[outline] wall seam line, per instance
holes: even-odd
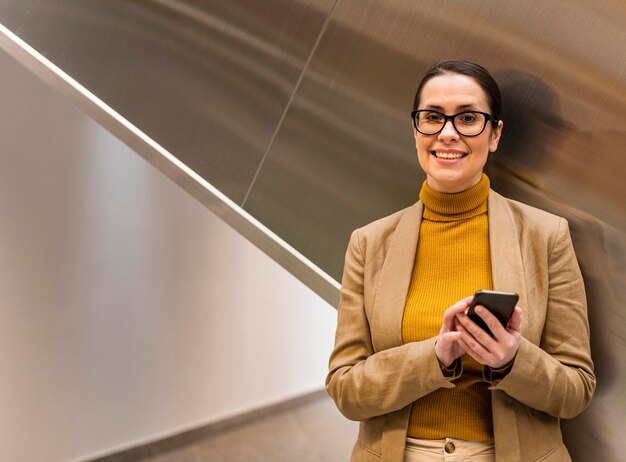
[[[297,81],[271,137],[266,149],[248,188],[248,189],[240,205],[241,208],[244,208],[246,203],[267,158],[288,111],[291,106],[293,101],[313,57],[322,39],[331,20],[335,10],[340,0],[336,0],[328,14],[326,19],[310,52]]]

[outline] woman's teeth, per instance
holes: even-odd
[[[434,153],[437,158],[448,159],[457,159],[459,158],[464,157],[465,153],[460,153],[442,152],[434,151]]]

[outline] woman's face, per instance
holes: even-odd
[[[467,137],[458,134],[450,121],[447,121],[442,131],[434,135],[423,135],[413,128],[419,163],[426,174],[429,187],[435,191],[451,193],[467,190],[479,182],[489,153],[496,151],[502,128],[502,122],[498,121],[498,127],[494,129],[492,123],[488,122],[483,132],[479,136]],[[480,85],[473,78],[459,74],[444,74],[432,78],[423,86],[420,97],[419,109],[433,109],[447,115],[453,115],[466,110],[490,113],[487,95]]]

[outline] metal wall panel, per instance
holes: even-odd
[[[243,199],[316,40],[335,0],[270,1],[242,0],[236,2],[155,0],[130,1],[118,0],[1,0],[0,5],[0,21],[6,26],[236,202]]]

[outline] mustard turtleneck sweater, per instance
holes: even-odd
[[[450,194],[433,191],[425,181],[419,195],[424,207],[414,267],[402,322],[402,337],[404,343],[424,340],[438,335],[444,311],[457,301],[481,289],[492,289],[491,267],[488,234],[487,201],[490,185],[488,177],[484,173],[479,183],[466,191]],[[442,439],[448,437],[469,440],[485,440],[493,438],[491,403],[488,385],[482,378],[482,366],[467,355],[463,355],[463,373],[455,382],[455,388],[436,390],[413,403],[407,434],[411,437],[426,439]]]

